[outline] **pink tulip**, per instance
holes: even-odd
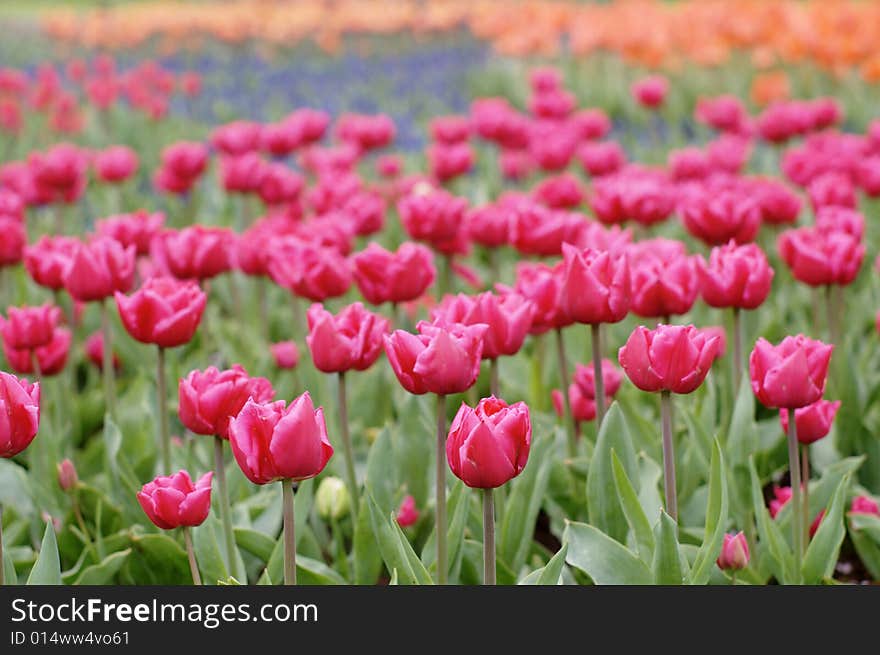
[[[743,532],[733,534],[725,534],[720,554],[716,561],[717,566],[723,570],[734,571],[744,569],[748,565],[750,557],[748,543]]]
[[[841,404],[841,401],[827,401],[821,399],[811,404],[794,410],[798,441],[806,445],[816,442],[828,434],[835,416]],[[792,410],[780,409],[780,423],[784,432],[788,434],[789,424],[789,414]]]
[[[767,407],[795,409],[807,406],[819,400],[824,392],[829,363],[834,346],[810,339],[802,335],[785,337],[776,347],[761,337],[757,342],[749,360],[749,365],[752,388],[759,401]]]
[[[650,392],[665,391],[681,394],[691,393],[703,382],[717,353],[718,338],[708,336],[693,326],[659,325],[653,331],[641,326],[636,328],[619,352],[619,361],[628,377],[639,389]]]
[[[137,497],[139,503],[150,520],[161,529],[168,530],[180,527],[191,527],[201,525],[208,516],[211,499],[211,485],[213,472],[206,473],[194,484],[188,472],[182,470],[171,476],[159,476],[143,486]]]
[[[501,356],[511,356],[519,351],[531,326],[534,311],[531,302],[516,293],[510,293],[499,296],[490,292],[485,292],[475,296],[460,294],[456,296],[446,296],[438,307],[432,310],[432,318],[447,323],[469,325],[485,324],[488,328],[483,336],[482,359],[495,359]]]
[[[221,371],[212,366],[202,371],[194,370],[179,381],[179,413],[182,424],[196,434],[218,436],[228,440],[230,421],[236,417],[249,399],[259,403],[270,402],[275,393],[268,379],[249,376],[246,370],[239,365],[235,365],[230,369]]]
[[[436,276],[432,252],[424,246],[406,241],[393,253],[386,250],[377,243],[371,242],[366,249],[352,257],[353,273],[354,279],[361,293],[370,304],[379,305],[385,302],[401,303],[417,299],[430,287]]]
[[[299,349],[294,341],[284,341],[270,345],[270,351],[273,357],[276,367],[283,370],[295,369],[299,362]]]
[[[61,309],[49,303],[40,306],[32,307],[9,307],[7,311],[7,319],[0,318],[0,333],[5,344],[12,349],[33,349],[41,347],[47,344],[51,341],[61,315]]]
[[[631,268],[632,310],[637,315],[648,318],[685,314],[691,309],[699,291],[700,283],[697,257],[688,256],[682,242],[660,238],[632,243],[628,251]]]
[[[182,280],[190,279],[203,280],[215,277],[230,270],[233,264],[232,255],[235,242],[235,235],[229,228],[210,227],[194,225],[178,231],[170,229],[161,232],[153,238],[150,248],[151,255],[159,271]]]
[[[134,246],[124,247],[116,240],[106,237],[98,237],[88,243],[79,243],[71,256],[70,262],[64,274],[64,285],[69,294],[76,300],[86,302],[102,300],[113,295],[117,291],[126,292],[131,288],[134,281],[135,261],[136,252]]]
[[[188,343],[192,338],[201,321],[207,300],[206,294],[192,281],[181,281],[167,277],[150,278],[130,297],[117,292],[115,297],[120,317],[124,327],[133,338],[142,343],[155,344],[163,348],[172,348]]]
[[[40,417],[40,384],[33,384],[4,372],[0,372],[0,457],[10,458],[20,453],[28,447],[38,432]]]
[[[573,321],[586,324],[616,323],[622,320],[629,311],[631,302],[630,273],[627,257],[624,253],[613,254],[606,251],[598,251],[589,249],[582,251],[567,244],[563,244],[564,266],[562,288],[560,293],[563,310]]]
[[[411,495],[407,495],[400,504],[396,516],[397,523],[403,528],[409,527],[417,523],[419,516],[419,512],[416,507],[415,498]]]
[[[702,297],[708,305],[719,308],[734,307],[744,309],[755,309],[765,301],[770,291],[774,273],[763,251],[755,243],[738,246],[732,241],[726,245],[713,248],[708,263],[701,258],[699,269]]]
[[[309,330],[307,341],[315,367],[322,372],[331,373],[344,372],[350,370],[365,370],[372,366],[382,351],[384,336],[388,333],[390,322],[386,319],[365,309],[361,303],[354,303],[344,308],[335,316],[329,312],[318,302],[310,307],[307,314]]]

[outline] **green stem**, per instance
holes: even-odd
[[[283,493],[283,522],[284,544],[284,585],[296,585],[296,548],[294,514],[294,496],[292,484],[292,480],[282,480],[281,482]]]
[[[162,467],[165,474],[171,474],[170,433],[167,400],[165,361],[165,350],[162,346],[158,347],[157,364],[157,387],[160,431],[160,447]]]
[[[499,367],[497,358],[490,359],[490,391],[491,395],[497,398],[500,398],[499,379]]]
[[[733,307],[734,355],[734,362],[733,366],[734,376],[734,394],[738,392],[743,370],[743,328],[742,313],[739,307]]]
[[[351,510],[353,519],[356,523],[356,510],[359,500],[359,489],[355,470],[353,448],[350,432],[348,418],[345,372],[338,372],[338,407],[339,427],[342,437],[345,466],[346,480],[351,500]]]
[[[498,248],[492,247],[488,249],[488,255],[490,274],[490,281],[489,288],[493,288],[496,283],[500,281],[500,269],[498,253]]]
[[[803,481],[803,489],[802,512],[803,529],[802,536],[804,545],[809,544],[810,537],[809,532],[811,520],[809,505],[809,482],[810,478],[809,447],[807,444],[800,445],[801,465],[801,473]]]
[[[100,559],[92,541],[91,536],[87,528],[79,505],[78,496],[78,490],[74,489],[72,493],[72,510],[78,526],[86,542],[86,547],[92,554],[96,558],[96,562],[100,562]]]
[[[573,413],[568,392],[569,382],[569,375],[563,335],[561,328],[557,328],[556,333],[557,355],[560,374],[563,400],[564,401],[565,419],[569,422],[568,439],[568,453],[570,458],[575,458],[577,455],[577,440],[579,431],[579,427]]]
[[[600,333],[601,324],[591,324],[591,333],[592,350],[594,381],[594,391],[596,410],[596,427],[597,433],[600,428],[605,414],[605,397],[604,380],[602,368],[601,338]]]
[[[115,373],[112,358],[112,332],[110,318],[110,308],[109,299],[105,298],[102,302],[102,325],[103,347],[102,366],[106,408],[111,417],[115,419],[116,414],[115,381]]]
[[[436,486],[435,490],[436,516],[436,545],[437,579],[438,584],[443,585],[447,584],[447,530],[446,507],[446,454],[445,450],[446,434],[446,408],[445,395],[437,394],[437,432],[436,455]]]
[[[492,488],[482,489],[483,493],[483,544],[484,566],[484,585],[496,585],[496,563],[495,540],[495,518],[493,492]]]
[[[201,578],[193,546],[190,529],[189,527],[185,526],[182,529],[193,583],[194,585],[201,586],[202,584]]]
[[[801,573],[801,565],[804,549],[803,542],[803,517],[801,501],[801,475],[798,451],[797,429],[794,409],[788,409],[789,424],[787,437],[791,487],[792,491],[791,508],[792,527],[796,578],[795,582],[799,582]]]
[[[214,436],[214,473],[218,483],[218,492],[220,497],[221,515],[228,562],[228,570],[231,575],[238,576],[236,549],[232,519],[232,509],[228,491],[224,459],[224,440],[218,436]]]
[[[840,288],[829,284],[826,288],[826,300],[827,318],[829,338],[832,344],[839,345],[840,337],[839,331],[837,299],[837,289]]]
[[[673,520],[677,521],[677,505],[674,448],[673,441],[672,418],[672,404],[671,393],[664,389],[661,393],[662,435],[662,442],[664,473],[664,487],[666,506],[666,511]]]
[[[441,301],[446,294],[452,292],[452,260],[451,256],[444,256],[441,266],[437,282],[437,302]]]

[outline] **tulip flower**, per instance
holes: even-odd
[[[213,473],[209,472],[200,477],[194,484],[188,472],[183,470],[171,476],[160,476],[143,486],[136,498],[148,517],[159,529],[168,530],[180,527],[183,531],[193,584],[202,585],[189,528],[200,525],[206,520],[210,509],[211,483]]]
[[[385,302],[398,303],[409,302],[422,296],[435,279],[436,272],[431,251],[424,246],[409,242],[403,243],[396,252],[389,252],[376,243],[372,241],[365,249],[352,257],[353,276],[360,292],[370,304],[379,305]]]
[[[104,350],[103,336],[101,331],[96,331],[87,338],[84,345],[84,349],[86,356],[90,362],[100,370],[103,370],[103,361]],[[118,371],[122,365],[118,355],[115,351],[112,356],[113,367]]]
[[[21,262],[26,251],[27,235],[24,225],[20,221],[15,218],[11,218],[5,215],[0,215],[0,271],[3,267],[12,266]]]
[[[422,321],[417,325],[418,335],[399,330],[384,338],[386,355],[393,370],[402,386],[411,393],[418,395],[430,392],[437,394],[437,438],[435,491],[437,534],[437,560],[438,583],[445,584],[447,577],[446,540],[446,492],[444,454],[446,434],[445,425],[446,418],[445,399],[447,395],[464,392],[475,383],[479,374],[484,337],[489,328],[486,324],[464,325],[441,322],[429,323]]]
[[[268,379],[249,376],[246,370],[239,365],[234,365],[230,370],[219,371],[216,367],[208,367],[204,372],[195,370],[179,381],[179,416],[183,425],[196,434],[214,436],[214,473],[217,477],[222,509],[222,517],[226,544],[229,570],[235,570],[237,561],[224,460],[224,440],[229,440],[229,428],[231,420],[238,415],[248,400],[260,403],[272,401],[274,390]]]
[[[16,349],[10,348],[4,339],[3,346],[3,351],[9,365],[12,369],[21,374],[33,374],[40,378],[59,374],[64,368],[66,364],[72,339],[71,331],[62,327],[53,331],[51,340],[45,345],[32,349]]]
[[[291,238],[278,245],[271,254],[268,266],[269,275],[275,283],[287,289],[297,296],[318,302],[345,294],[351,285],[352,277],[347,260],[334,249],[311,243],[295,238]]]
[[[667,511],[672,518],[677,520],[677,506],[675,480],[675,469],[672,436],[672,406],[671,393],[690,394],[703,382],[716,356],[719,344],[718,338],[708,335],[691,325],[687,326],[658,325],[654,331],[641,326],[635,329],[619,352],[618,359],[629,379],[641,390],[651,392],[661,391],[661,403],[663,442],[664,482]]]
[[[37,242],[24,249],[24,266],[30,276],[36,284],[52,290],[57,291],[64,288],[64,275],[79,244],[78,240],[70,237],[58,236],[42,236]]]
[[[633,313],[646,318],[662,318],[667,324],[672,315],[686,314],[691,308],[699,291],[700,281],[697,269],[698,261],[696,257],[687,255],[684,244],[678,241],[659,238],[638,242],[629,246],[629,259],[631,268],[632,308]]]
[[[77,471],[73,463],[70,459],[65,459],[57,465],[57,473],[59,486],[64,492],[69,492],[75,489],[79,482]]]
[[[341,429],[347,481],[352,499],[356,505],[359,498],[358,486],[354,466],[353,450],[349,431],[345,373],[350,370],[363,371],[373,365],[382,351],[384,336],[388,333],[390,325],[388,320],[366,310],[361,303],[355,303],[344,308],[338,315],[334,316],[320,304],[314,303],[307,313],[308,324],[310,332],[306,339],[316,368],[322,372],[338,374],[338,400],[339,424]]]
[[[668,80],[664,77],[660,75],[652,75],[641,79],[634,83],[631,88],[631,92],[634,98],[643,106],[649,109],[657,109],[662,105],[666,97],[669,86]]]
[[[497,361],[499,357],[515,355],[521,348],[532,322],[533,310],[531,302],[516,293],[509,293],[499,296],[488,291],[473,297],[462,294],[455,296],[448,296],[431,312],[434,320],[441,319],[447,323],[459,323],[465,325],[486,324],[488,328],[483,337],[482,358],[490,360],[491,374],[491,385],[494,396],[498,389],[498,374]]]
[[[493,396],[481,400],[475,408],[462,404],[451,425],[445,445],[446,457],[451,471],[468,486],[483,489],[484,551],[484,584],[490,585],[495,584],[494,505],[492,490],[504,484],[521,473],[527,463],[531,441],[531,423],[527,404],[520,402],[510,405],[504,401]]]
[[[583,144],[578,151],[577,156],[584,171],[595,179],[618,172],[626,163],[626,154],[622,147],[615,141],[600,142]]]
[[[284,576],[285,584],[296,584],[293,489],[292,482],[314,477],[322,471],[333,454],[333,449],[328,439],[323,410],[314,408],[310,395],[306,392],[287,406],[283,400],[269,403],[259,403],[250,399],[229,425],[229,440],[235,458],[246,477],[254,483],[262,485],[281,480],[283,495],[283,514],[285,557]]]
[[[601,385],[595,385],[595,368],[576,364],[573,382],[568,387],[568,398],[574,418],[578,422],[591,421],[597,417],[597,387],[601,386],[604,397],[603,406],[608,406],[618,391],[622,382],[622,374],[609,359],[603,359],[601,363]],[[565,400],[560,390],[554,390],[551,395],[553,406],[558,416],[565,417]]]
[[[827,401],[821,399],[811,404],[794,410],[798,442],[803,446],[807,446],[825,437],[829,432],[835,416],[841,404],[841,401]],[[789,412],[792,410],[780,409],[780,423],[784,432],[789,433]]]
[[[755,309],[763,303],[769,294],[774,273],[763,251],[755,244],[737,245],[732,239],[728,244],[713,248],[708,263],[700,257],[698,270],[700,277],[701,295],[708,305],[719,308],[732,308],[734,325],[734,388],[738,389],[742,370],[743,355],[742,320],[741,309]]]
[[[136,152],[127,146],[115,145],[101,151],[94,158],[94,165],[98,178],[103,182],[111,184],[122,182],[132,176],[137,170],[139,161]]]
[[[270,351],[273,357],[276,367],[283,370],[295,369],[299,362],[299,349],[294,341],[284,341],[270,345]]]
[[[141,256],[149,254],[151,241],[163,228],[165,221],[165,215],[161,212],[150,213],[144,210],[138,210],[132,213],[120,214],[97,220],[95,224],[95,229],[97,234],[115,239],[124,247],[134,246],[137,254]]]
[[[7,311],[7,319],[0,318],[0,334],[6,346],[11,349],[34,349],[47,345],[52,339],[61,314],[61,309],[48,303],[37,307],[9,307]]]
[[[681,213],[685,227],[691,234],[710,246],[724,244],[731,240],[741,244],[753,241],[757,234],[761,221],[761,212],[760,207],[751,196],[742,191],[731,189],[718,190],[708,187],[686,194],[681,203]]]
[[[732,576],[732,580],[731,584],[735,584],[735,579],[736,571],[744,569],[748,565],[750,557],[748,543],[743,531],[735,534],[725,534],[720,554],[716,561],[717,566],[724,571],[730,571]]]
[[[407,495],[401,503],[396,514],[396,519],[401,528],[409,527],[417,523],[419,516],[419,512],[416,506],[415,498],[411,495]]]
[[[235,237],[234,233],[226,228],[209,227],[195,225],[181,230],[166,230],[156,235],[151,242],[150,253],[158,269],[166,274],[184,280],[188,279],[205,280],[229,271],[232,267],[232,253]]]
[[[5,372],[0,372],[0,457],[8,459],[14,457],[28,447],[38,432],[40,419],[40,383],[31,384],[26,380],[18,378]],[[2,521],[0,521],[0,559],[3,555],[2,540]],[[4,582],[3,567],[0,565],[0,587]],[[2,506],[0,506],[0,516],[2,516]]]
[[[769,511],[771,518],[775,518],[784,505],[788,503],[791,499],[793,494],[791,487],[782,487],[774,486],[773,490],[774,498],[769,501]]]
[[[793,421],[790,413],[818,402],[824,392],[827,373],[833,346],[800,335],[785,337],[778,346],[774,346],[762,338],[757,341],[749,360],[752,389],[759,401],[768,407],[788,410],[787,431],[789,466],[794,507],[792,526],[794,537],[796,566],[798,571],[806,547],[805,530],[805,518],[808,514],[808,507],[801,499],[802,465],[798,456],[798,425],[797,414]]]

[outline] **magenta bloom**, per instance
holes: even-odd
[[[499,296],[490,292],[485,292],[475,296],[459,295],[445,297],[440,306],[433,310],[432,317],[448,323],[459,323],[463,325],[473,325],[484,324],[488,326],[483,339],[482,359],[491,359],[513,355],[519,351],[531,326],[534,312],[532,303],[518,294],[512,293]]]
[[[327,373],[344,372],[350,370],[365,370],[372,366],[382,352],[383,338],[389,331],[390,322],[385,318],[366,310],[361,303],[354,303],[344,308],[335,316],[326,310],[321,304],[315,303],[309,309],[307,314],[309,333],[306,340],[312,355],[312,361],[317,369]]]
[[[796,409],[810,405],[820,399],[824,392],[829,363],[834,346],[801,335],[785,337],[776,347],[763,338],[758,340],[750,356],[749,365],[752,388],[759,401],[767,407]]]
[[[221,371],[214,367],[207,368],[204,372],[195,370],[179,381],[179,413],[181,421],[187,428],[197,434],[218,436],[225,439],[229,437],[229,423],[238,414],[249,399],[259,403],[270,401],[275,394],[270,382],[264,378],[250,376],[244,368],[235,364],[231,369]]]
[[[211,485],[213,472],[206,473],[194,484],[188,472],[182,470],[171,476],[160,476],[145,485],[137,495],[138,502],[150,520],[161,529],[168,530],[184,526],[191,527],[200,525],[207,517],[210,507]]]
[[[829,432],[834,419],[841,404],[841,401],[829,401],[820,399],[814,403],[794,410],[798,441],[803,444],[811,444],[826,436]],[[783,431],[787,434],[789,427],[789,415],[792,410],[780,409],[780,421]]]

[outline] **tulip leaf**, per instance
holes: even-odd
[[[748,375],[743,375],[738,390],[728,430],[722,444],[728,460],[729,486],[732,490],[732,501],[737,517],[744,517],[748,512],[751,503],[749,488],[748,458],[757,451],[759,442],[757,425],[755,419],[755,400]]]
[[[522,579],[518,584],[526,586],[533,585],[550,586],[559,584],[565,564],[565,559],[568,549],[568,544],[563,544],[562,548],[553,555],[546,565],[531,572]]]
[[[567,563],[585,572],[598,585],[623,585],[627,584],[646,585],[653,583],[654,577],[648,567],[633,552],[592,525],[574,522],[568,522],[563,537],[563,542],[569,546],[565,559]]]
[[[451,491],[447,497],[447,514],[450,518],[447,530],[449,581],[453,585],[456,581],[455,572],[460,569],[460,562],[462,554],[461,547],[470,510],[472,495],[467,487],[455,478]],[[426,568],[430,569],[435,564],[436,554],[436,527],[426,541],[422,549],[421,560]]]
[[[100,563],[92,565],[83,570],[72,584],[77,585],[105,585],[113,583],[116,576],[128,557],[132,553],[131,548],[112,553],[105,558]]]
[[[27,579],[26,585],[62,585],[60,562],[55,532],[51,519],[46,524],[39,555]]]
[[[727,522],[728,506],[727,480],[725,475],[724,458],[719,442],[714,440],[710,467],[709,488],[706,512],[706,520],[702,544],[695,560],[688,580],[690,584],[703,585],[708,581],[722,545]]]
[[[343,585],[347,584],[346,580],[338,573],[324,563],[307,557],[298,555],[296,559],[297,577],[297,584],[306,585]]]
[[[636,458],[627,422],[619,404],[614,401],[606,414],[598,434],[593,456],[590,463],[587,481],[587,504],[590,523],[598,528],[612,538],[622,543],[625,541],[628,528],[627,521],[619,502],[612,468],[611,451],[616,452],[630,480],[634,479],[636,468]]]
[[[638,554],[645,563],[650,562],[653,556],[655,543],[653,531],[640,503],[637,495],[615,451],[611,451],[613,476],[620,504],[636,544]]]
[[[202,575],[203,583],[207,585],[215,584],[219,580],[224,579],[233,574],[228,569],[224,558],[225,544],[221,524],[216,517],[211,515],[200,525],[191,529],[193,545],[199,569]]]
[[[401,584],[433,584],[428,572],[413,550],[408,540],[393,518],[389,518],[378,506],[372,496],[368,495],[368,503],[376,545],[388,570],[397,569]]]
[[[558,430],[552,434],[536,436],[533,440],[529,460],[522,473],[509,484],[509,494],[505,505],[498,537],[498,556],[514,571],[518,571],[524,564],[533,538],[535,523],[547,490],[550,477],[553,454],[563,438],[561,431]]]
[[[123,579],[140,584],[191,584],[191,577],[186,552],[180,544],[166,534],[152,533],[143,535],[132,535],[131,540],[132,555],[126,559],[120,572]]]
[[[655,546],[652,566],[655,584],[662,585],[681,585],[683,578],[682,567],[682,560],[677,537],[677,524],[665,511],[661,510],[660,519],[654,529]]]
[[[353,552],[354,575],[356,584],[370,585],[375,584],[381,570],[382,558],[377,549],[368,502],[366,496],[371,494],[383,512],[391,510],[393,502],[393,479],[392,464],[394,457],[390,432],[388,428],[383,428],[372,445],[368,455],[364,487],[365,491],[360,500],[356,522],[354,527]]]
[[[851,524],[849,534],[856,551],[860,559],[865,566],[873,580],[880,580],[880,539],[862,530],[855,527]],[[880,525],[880,521],[877,517],[873,517]],[[851,513],[851,517],[856,516]]]
[[[15,507],[15,511],[18,516],[25,517],[31,516],[35,510],[32,500],[31,485],[26,469],[10,459],[0,458],[0,506]]]
[[[4,547],[2,561],[0,563],[3,567],[4,573],[4,583],[7,585],[13,585],[17,584],[17,576],[14,564],[9,547]]]
[[[372,585],[376,583],[382,566],[382,557],[376,546],[376,540],[372,526],[372,517],[369,509],[367,497],[369,491],[361,495],[353,539],[354,580],[357,585]]]
[[[796,575],[794,570],[793,551],[783,535],[781,527],[770,515],[765,505],[760,483],[754,463],[754,458],[750,458],[749,462],[753,507],[753,511],[757,521],[758,532],[762,543],[766,544],[771,561],[771,570],[778,581],[785,583],[794,583]]]
[[[265,563],[269,561],[276,544],[276,540],[265,534],[251,529],[236,527],[234,531],[235,540],[239,548],[253,555]]]
[[[870,514],[856,512],[849,515],[853,531],[857,531],[867,535],[880,545],[880,517]]]
[[[832,575],[837,562],[840,549],[846,532],[843,522],[844,505],[850,478],[848,473],[840,482],[832,498],[830,505],[806,551],[802,566],[803,584],[815,584]]]

